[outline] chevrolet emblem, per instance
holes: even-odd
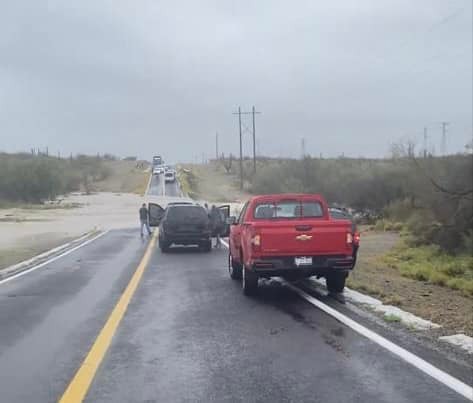
[[[313,236],[305,234],[301,234],[301,235],[296,236],[296,239],[302,241],[307,241],[313,238],[311,237]]]

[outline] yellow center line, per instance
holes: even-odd
[[[83,401],[88,391],[98,369],[111,343],[113,337],[118,327],[137,288],[151,257],[157,237],[157,231],[154,231],[153,235],[139,264],[126,288],[96,339],[80,367],[72,379],[58,403],[78,403]]]

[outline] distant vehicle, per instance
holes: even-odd
[[[181,203],[168,205],[166,209],[154,203],[149,203],[148,207],[150,216],[150,226],[159,226],[159,247],[163,253],[167,253],[172,245],[196,245],[206,252],[210,252],[212,247],[210,226],[207,211],[201,206],[192,203],[190,204]]]
[[[175,182],[176,178],[176,176],[175,172],[170,170],[171,171],[165,171],[164,176],[166,184],[167,183]]]
[[[353,217],[347,212],[341,209],[337,208],[332,208],[332,206],[329,210],[330,217],[334,219],[344,219],[348,220],[352,222],[352,232],[356,232],[357,227]]]
[[[153,173],[155,173],[157,175],[163,174],[165,172],[164,165],[159,165],[153,168]]]
[[[158,156],[153,156],[153,158],[152,163],[153,167],[158,165],[162,165],[163,163],[162,157],[157,155]]]
[[[183,201],[181,202],[171,202],[167,204],[167,207],[175,205],[197,205],[196,203],[192,202]]]
[[[354,217],[347,212],[341,209],[337,208],[329,208],[329,213],[331,218],[335,220],[349,220],[352,224],[353,246],[353,256],[354,260],[353,263],[353,267],[356,263],[357,257],[357,253],[359,248],[360,240],[360,234],[357,229],[357,225],[355,222]]]
[[[282,194],[252,197],[244,206],[238,219],[232,216],[229,220],[231,227],[229,243],[229,274],[234,279],[243,278],[242,287],[245,294],[252,294],[257,290],[259,277],[279,276],[292,280],[312,276],[325,277],[328,290],[332,292],[342,292],[348,275],[354,266],[352,225],[349,220],[334,219],[330,217],[326,201],[322,196],[314,194]]]

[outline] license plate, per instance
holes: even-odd
[[[295,265],[298,266],[303,266],[312,265],[312,257],[295,257]]]

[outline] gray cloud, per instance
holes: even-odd
[[[45,146],[63,152],[113,152],[121,155],[134,154],[147,157],[154,152],[160,152],[172,160],[191,160],[205,153],[212,156],[214,132],[219,130],[222,150],[237,153],[237,119],[232,114],[240,104],[247,111],[254,105],[264,113],[257,118],[258,144],[262,154],[298,156],[300,149],[300,138],[305,137],[308,151],[323,155],[384,156],[391,141],[407,136],[421,142],[422,128],[427,125],[435,148],[439,147],[441,119],[450,121],[449,150],[460,150],[472,135],[472,6],[471,0],[441,1],[378,0],[317,2],[261,1],[243,5],[236,2],[91,1],[76,2],[50,1],[0,2],[0,149],[12,151]]]

